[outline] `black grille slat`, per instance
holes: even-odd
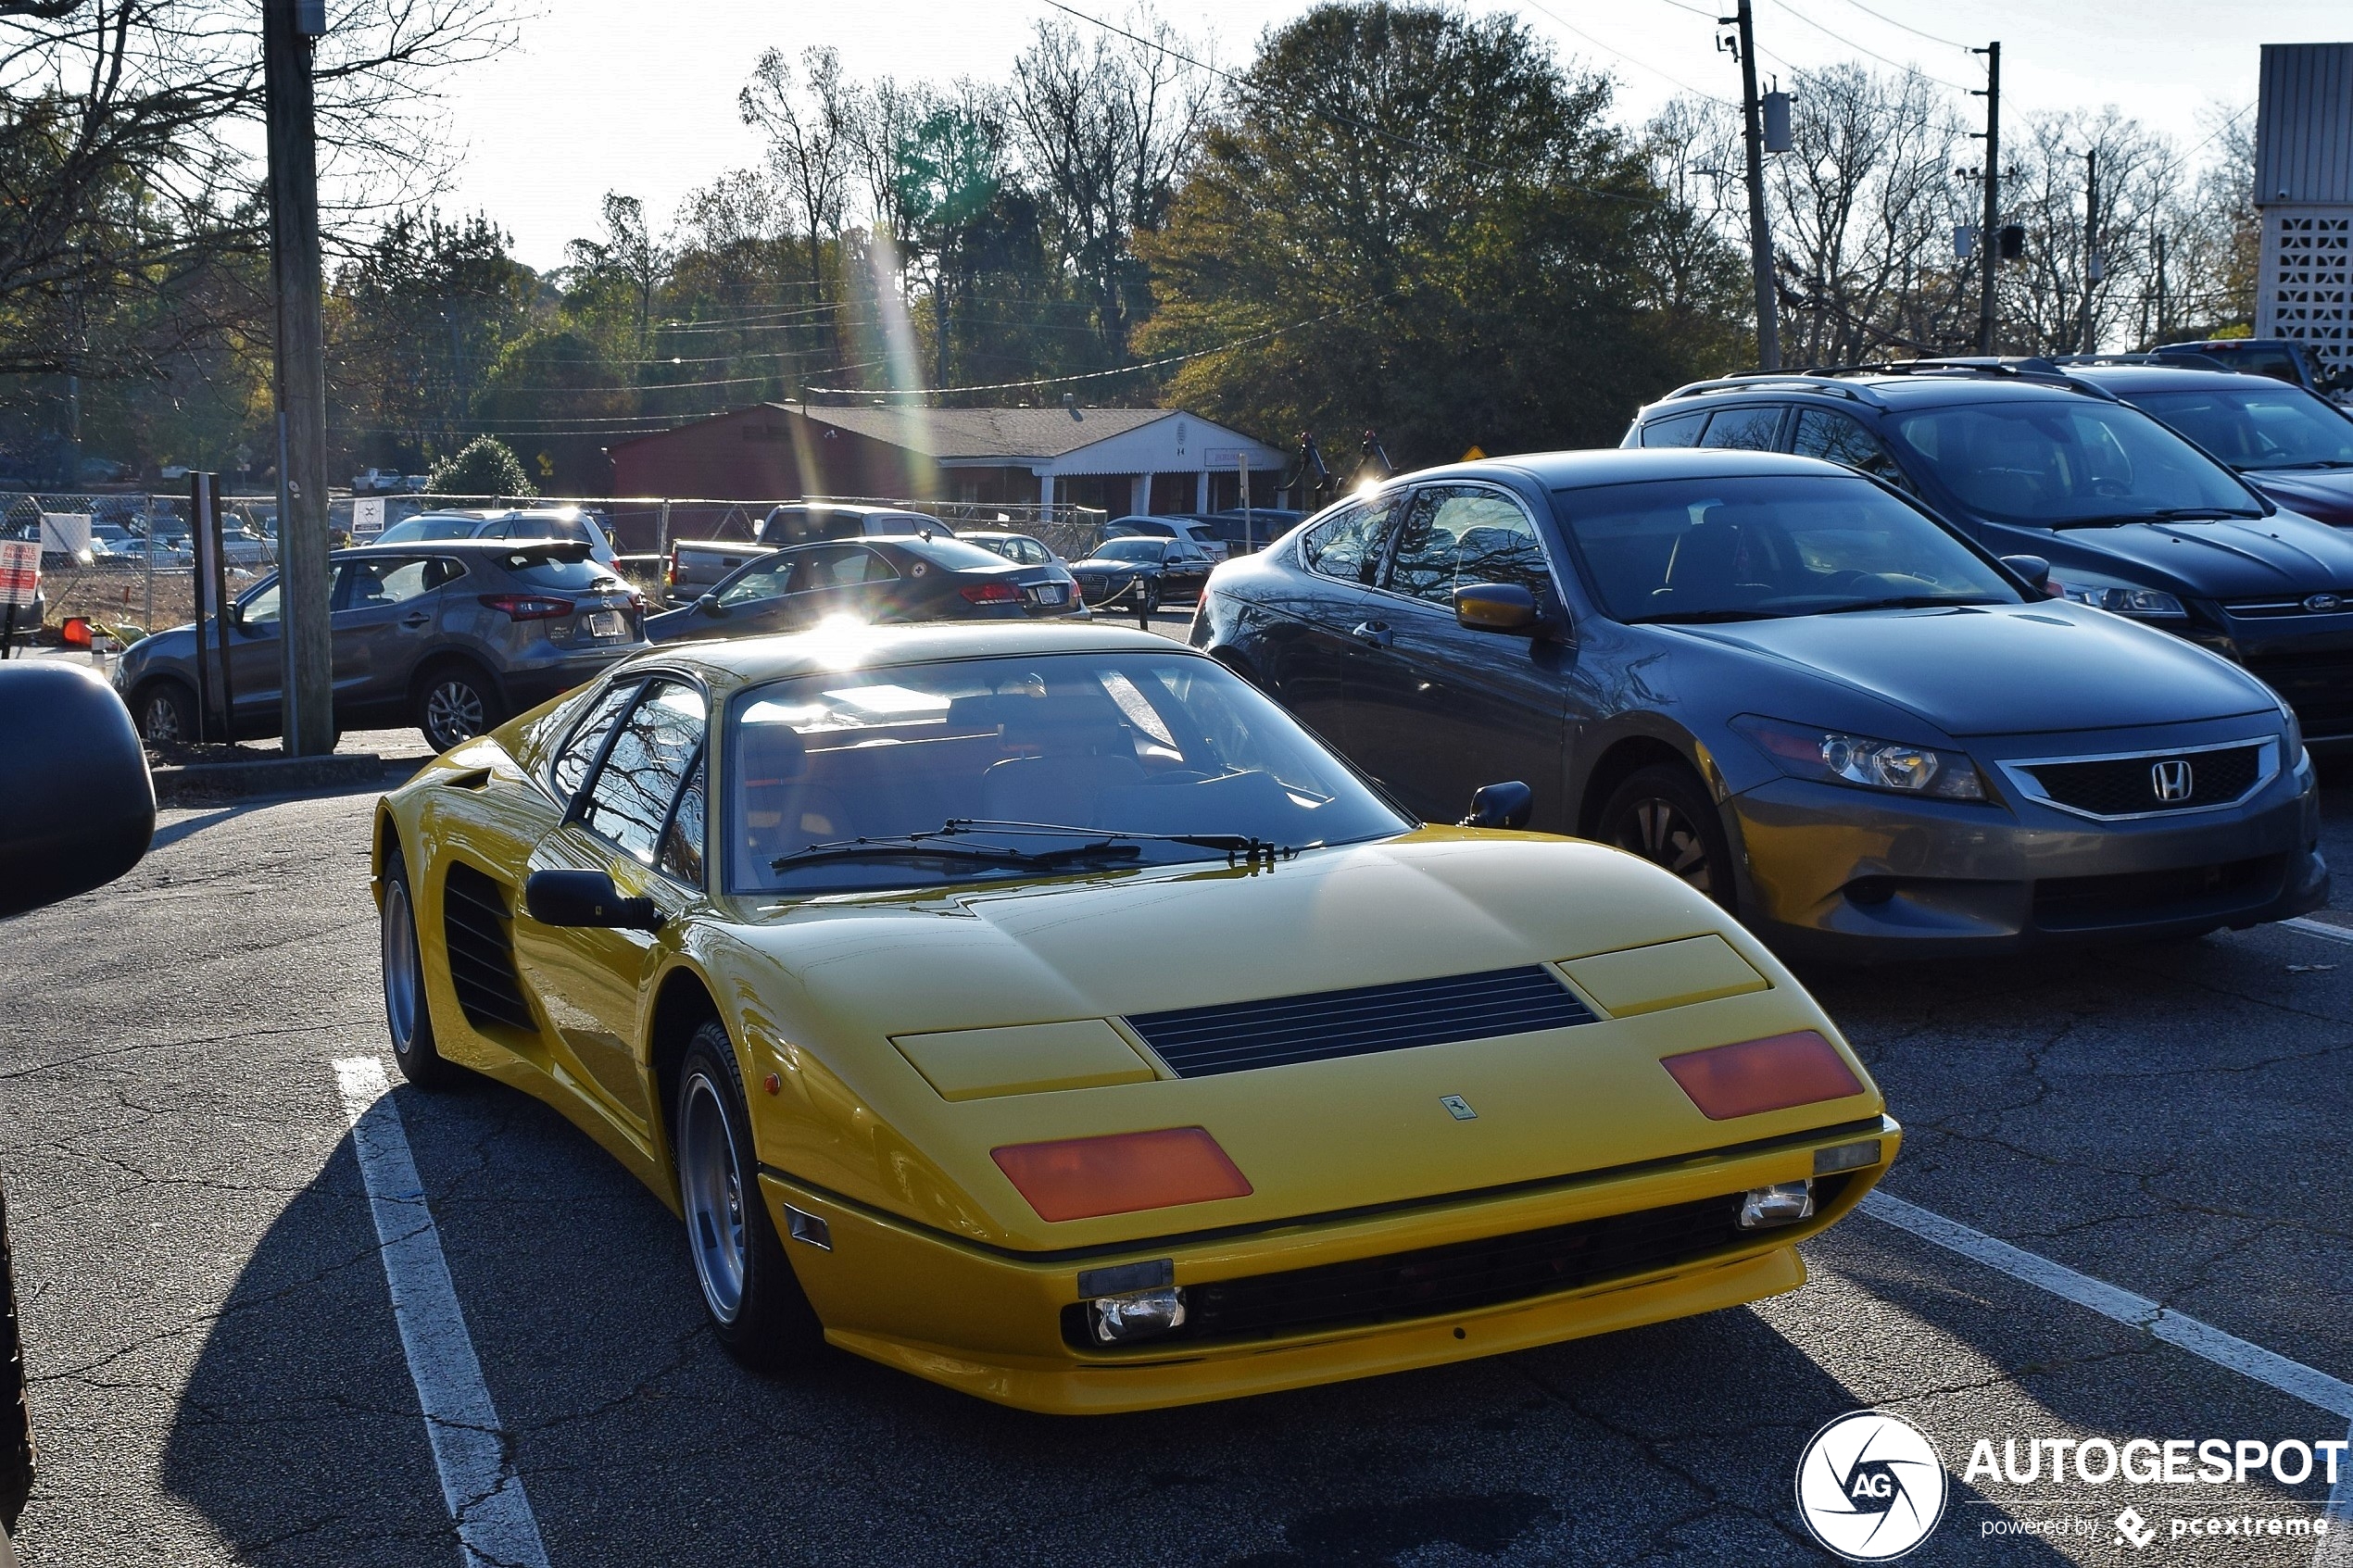
[[[491,1023],[527,1032],[537,1028],[521,988],[510,932],[511,918],[504,891],[490,876],[460,861],[450,865],[444,883],[443,928],[453,989],[469,1022],[479,1027]]]
[[[2280,895],[2287,872],[2287,856],[2276,855],[2232,862],[2160,871],[2045,880],[2033,884],[2033,923],[2045,930],[2083,930],[2113,925],[2143,925],[2172,921],[2226,917],[2269,904]]]
[[[1409,1252],[1186,1286],[1187,1323],[1173,1333],[1119,1348],[1146,1354],[1175,1342],[1235,1341],[1442,1316],[1583,1288],[1688,1263],[1757,1238],[1737,1227],[1741,1197],[1735,1193],[1688,1203]],[[1088,1332],[1088,1308],[1080,1302],[1063,1311],[1064,1337],[1075,1347],[1102,1352]],[[1817,1185],[1818,1202],[1829,1204],[1844,1184],[1837,1179]]]
[[[2302,652],[2283,656],[2262,656],[2247,659],[2246,667],[2280,695],[2294,710],[2308,735],[2338,734],[2353,727],[2353,649],[2327,652]]]
[[[2260,777],[2263,745],[2257,743],[2222,749],[2183,753],[2158,753],[2080,762],[2015,764],[2033,776],[2054,802],[2096,815],[2118,816],[2194,809],[2231,803],[2247,793]],[[2185,762],[2191,771],[2192,789],[2187,798],[2168,802],[2158,797],[2152,770],[2165,762]]]
[[[1596,1022],[1595,1016],[1544,966],[1531,965],[1487,972],[1131,1016],[1127,1021],[1180,1077],[1193,1077],[1527,1033]]]

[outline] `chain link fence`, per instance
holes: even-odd
[[[47,625],[77,615],[124,635],[183,624],[195,619],[194,553],[187,493],[0,491],[0,537],[41,541]],[[693,497],[472,496],[410,494],[353,495],[338,493],[329,499],[329,527],[335,543],[364,543],[403,521],[432,511],[573,508],[597,522],[612,543],[625,573],[649,586],[661,581],[661,559],[676,541],[751,540],[774,501]],[[935,517],[954,531],[1001,530],[1035,535],[1065,558],[1082,558],[1101,542],[1108,512],[1092,508],[860,497],[797,497],[793,499],[889,506]],[[234,597],[277,570],[277,504],[274,495],[222,495],[220,501],[229,593]]]

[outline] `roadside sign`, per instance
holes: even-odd
[[[41,546],[44,550],[69,555],[86,565],[92,558],[92,513],[43,512],[40,521]]]
[[[35,601],[40,583],[41,545],[35,541],[0,541],[0,604],[11,608],[29,608]]]
[[[385,525],[385,502],[383,496],[355,497],[353,504],[352,537],[356,540],[369,539],[383,532]]]

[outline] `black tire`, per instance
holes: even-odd
[[[1716,807],[1700,780],[1686,767],[1663,764],[1644,767],[1623,781],[1610,796],[1600,815],[1595,837],[1662,866],[1730,911],[1736,911],[1737,900],[1730,848]]]
[[[412,721],[437,755],[494,728],[506,717],[496,683],[477,666],[462,660],[446,660],[424,669],[416,679],[411,698]]]
[[[822,1326],[799,1283],[762,1198],[743,1085],[725,1026],[714,1019],[700,1025],[690,1039],[678,1069],[671,1127],[690,1260],[713,1334],[733,1359],[757,1371],[776,1374],[805,1362],[823,1343]]]
[[[4,1198],[0,1195],[0,1532],[12,1533],[30,1494],[34,1470],[34,1457]]]
[[[461,1079],[464,1071],[439,1056],[425,996],[421,942],[413,891],[401,851],[396,846],[386,855],[383,908],[380,912],[380,950],[386,1019],[396,1063],[407,1082],[429,1092],[447,1087]]]
[[[175,680],[160,679],[148,682],[133,695],[132,714],[143,740],[151,745],[195,745],[198,734],[198,715],[195,693]]]

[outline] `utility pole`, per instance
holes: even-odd
[[[1978,349],[1982,356],[1995,354],[1996,319],[1995,296],[2000,193],[1999,115],[2001,44],[1997,40],[1980,52],[1987,56],[1988,86],[1982,94],[1987,99],[1982,172],[1983,206],[1979,243],[1980,283]]]
[[[263,41],[275,304],[275,386],[279,425],[279,561],[283,751],[290,757],[331,753],[337,737],[332,706],[322,319],[322,263],[319,232],[312,64],[313,40],[325,31],[323,0],[263,0]]]
[[[2097,152],[2095,147],[2086,152],[2087,173],[2084,243],[2084,271],[2082,307],[2080,352],[2088,356],[2096,352],[2094,312],[2094,295],[2103,270],[2098,248],[2098,207]]]
[[[1732,46],[1743,70],[1744,141],[1753,263],[1756,298],[1759,370],[1770,371],[1780,368],[1774,269],[1770,234],[1767,218],[1763,171],[1763,144],[1751,0],[1738,0],[1736,17],[1718,18],[1719,25],[1737,26],[1737,44]],[[1719,50],[1726,43],[1719,35]]]

